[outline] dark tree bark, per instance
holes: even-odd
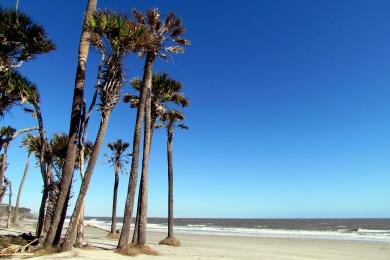
[[[167,152],[168,164],[168,187],[169,185],[168,192],[168,237],[172,237],[174,236],[173,231],[174,222],[173,213],[173,158],[172,145],[173,131],[168,130]]]
[[[46,201],[48,197],[48,186],[47,177],[45,156],[46,150],[46,145],[45,130],[43,124],[43,120],[41,112],[40,107],[37,102],[33,102],[33,104],[37,117],[39,134],[41,143],[42,145],[39,157],[39,159],[41,174],[43,180],[44,186],[44,191],[42,196],[41,205],[38,218],[38,224],[36,234],[38,238],[41,236],[43,228],[45,212],[46,205]]]
[[[8,146],[9,145],[5,144],[2,158],[2,167],[0,169],[0,204],[1,204],[5,193],[5,189],[3,188],[3,184],[6,167],[7,159],[7,154]]]
[[[12,221],[15,224],[17,224],[19,216],[19,210],[20,200],[23,188],[28,171],[30,163],[31,152],[29,152],[23,175],[18,191],[17,198]]]
[[[89,184],[101,149],[107,129],[111,111],[103,112],[99,129],[92,152],[90,159],[88,163],[87,169],[81,185],[80,190],[73,213],[65,236],[64,242],[61,247],[61,251],[67,251],[71,250],[75,242],[77,226],[83,204],[84,199],[88,190]]]
[[[47,162],[47,167],[48,183],[47,200],[46,198],[46,202],[49,197],[50,195],[50,188],[53,184],[54,186],[53,169],[53,164],[50,160],[50,162]],[[48,232],[51,222],[52,219],[50,214],[47,209],[47,202],[46,204],[46,210],[44,220],[43,230],[42,232],[46,234]]]
[[[112,234],[116,234],[116,215],[117,201],[117,197],[119,181],[119,166],[117,165],[115,165],[115,179],[114,186],[113,199],[112,214],[111,233]]]
[[[125,206],[124,215],[124,220],[121,234],[118,243],[118,249],[122,249],[126,247],[129,241],[130,228],[132,215],[133,211],[135,191],[138,177],[138,173],[139,153],[140,149],[141,133],[142,123],[145,111],[145,104],[148,88],[143,86],[140,92],[140,101],[139,106],[137,110],[136,122],[135,126],[133,142],[133,149],[129,183]],[[154,54],[148,53],[146,57],[145,65],[144,70],[143,82],[149,82],[151,85],[153,63],[155,58]]]
[[[65,208],[67,208],[69,205],[70,198],[71,192],[71,185],[68,190],[67,196],[65,201],[64,208],[63,208],[60,220],[60,222],[57,229],[53,243],[54,246],[59,245],[60,241],[61,241],[62,229],[65,222],[66,216],[66,212],[67,212]]]
[[[61,187],[57,202],[57,209],[54,214],[52,222],[44,244],[45,248],[52,246],[57,229],[61,218],[62,210],[66,201],[68,191],[71,184],[77,151],[77,137],[79,130],[81,115],[81,111],[83,104],[85,79],[86,63],[89,47],[89,33],[84,30],[84,26],[87,22],[87,15],[95,11],[96,9],[97,0],[88,0],[88,4],[86,10],[86,14],[84,18],[83,27],[79,45],[78,60],[73,98],[69,134],[69,138],[67,151],[67,155],[62,176]]]
[[[9,228],[11,223],[12,206],[12,186],[11,181],[8,181],[9,193],[9,198],[8,211],[7,224],[7,228]]]

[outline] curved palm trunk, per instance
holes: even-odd
[[[42,196],[41,205],[40,212],[39,210],[38,223],[37,230],[36,234],[38,238],[41,236],[43,228],[45,213],[46,203],[48,196],[48,187],[47,178],[45,154],[46,152],[46,140],[44,132],[43,121],[41,112],[40,107],[37,102],[34,102],[33,104],[37,117],[38,123],[38,127],[40,139],[42,145],[40,153],[39,159],[41,174],[43,180],[44,186],[44,192]]]
[[[5,193],[5,189],[3,188],[3,184],[6,167],[8,144],[5,144],[2,158],[2,166],[0,170],[0,204],[1,204]]]
[[[12,222],[15,224],[18,222],[19,208],[20,200],[23,188],[28,171],[30,163],[31,152],[28,153],[28,158],[26,163],[23,175],[18,191],[16,203],[14,213]]]
[[[85,31],[83,25],[83,28],[80,40],[78,56],[78,64],[76,74],[72,105],[68,144],[66,161],[63,169],[61,190],[60,191],[57,202],[57,208],[54,214],[52,223],[49,230],[48,234],[44,243],[45,248],[52,246],[57,228],[62,214],[61,209],[63,210],[68,190],[71,184],[77,151],[77,136],[79,131],[79,127],[84,96],[85,75],[86,67],[86,63],[89,47],[89,33]],[[88,0],[88,4],[86,10],[87,15],[95,11],[96,10],[97,0]],[[87,20],[85,15],[83,24],[86,25]]]
[[[140,92],[140,102],[137,111],[136,121],[134,133],[133,146],[132,160],[131,165],[130,178],[128,187],[128,191],[126,199],[124,214],[124,220],[122,229],[120,237],[118,243],[118,249],[124,249],[127,245],[129,241],[130,228],[132,215],[133,211],[135,193],[138,176],[138,171],[139,155],[142,123],[145,111],[145,103],[148,90],[146,86],[151,84],[153,63],[155,58],[153,54],[148,53],[145,60],[143,82],[149,82],[143,86]]]
[[[117,201],[117,197],[119,181],[119,168],[116,164],[115,167],[115,180],[114,185],[113,202],[112,213],[111,234],[116,234],[116,215]]]
[[[167,152],[168,164],[168,187],[169,185],[168,192],[168,237],[173,237],[173,225],[174,227],[173,220],[174,222],[173,215],[173,161],[172,144],[173,132],[168,130]]]
[[[108,112],[103,113],[99,129],[88,165],[86,172],[81,185],[80,190],[72,216],[65,236],[64,242],[61,247],[61,251],[67,251],[71,250],[75,241],[76,237],[76,230],[81,211],[83,204],[84,199],[88,190],[89,184],[102,146],[108,125],[109,120],[111,111],[106,111]]]

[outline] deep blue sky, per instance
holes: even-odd
[[[98,0],[98,7],[129,11],[134,5],[142,10],[148,7],[158,7],[164,14],[173,9],[183,19],[192,43],[184,55],[175,56],[171,62],[158,61],[154,71],[165,72],[183,83],[185,93],[191,100],[191,107],[185,110],[190,131],[177,131],[174,141],[175,199],[176,217],[390,217],[389,197],[390,169],[390,1],[273,1],[178,1],[104,1]],[[20,71],[37,84],[42,94],[44,122],[49,134],[60,131],[68,131],[70,108],[83,11],[87,1],[30,1],[20,0],[20,9],[30,14],[35,21],[42,23],[57,46],[57,50],[24,65]],[[150,176],[150,216],[166,216],[167,179],[166,170],[165,131],[158,130],[153,141]],[[87,199],[87,215],[110,216],[113,184],[113,169],[106,166],[103,155],[97,165]],[[105,143],[121,138],[127,141],[132,141],[135,111],[122,104],[114,111]],[[38,210],[42,183],[38,168],[33,168],[29,174],[22,200],[23,205]],[[10,166],[7,175],[12,179],[15,189],[19,185],[27,152],[19,148],[20,138],[12,144],[9,155]],[[36,123],[16,108],[0,124],[11,124],[19,129]],[[128,79],[141,75],[143,61],[131,56],[126,62]],[[86,95],[90,95],[96,73],[96,52],[89,56]],[[122,215],[128,180],[128,175],[121,177],[118,213]],[[96,112],[89,136],[93,139],[98,121]],[[1,6],[14,6],[14,1],[4,0]],[[80,183],[77,175],[75,194]]]

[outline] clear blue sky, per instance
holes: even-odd
[[[190,131],[177,131],[174,139],[175,211],[177,217],[390,217],[390,57],[390,1],[309,1],[207,1],[203,0],[195,1],[104,1],[98,0],[98,7],[129,11],[134,5],[142,10],[148,7],[159,7],[164,14],[173,9],[183,19],[192,43],[184,55],[174,57],[173,62],[158,61],[154,71],[169,73],[171,77],[181,81],[192,104],[186,111]],[[20,8],[46,27],[50,36],[57,45],[57,50],[24,65],[20,71],[38,85],[42,94],[44,122],[49,134],[59,131],[68,131],[69,116],[82,16],[86,1],[32,1],[20,0]],[[153,141],[150,175],[150,216],[166,216],[167,185],[165,141],[165,131],[158,130]],[[110,216],[112,203],[113,170],[105,165],[103,155],[97,165],[87,199],[87,216]],[[132,141],[135,112],[121,103],[114,112],[106,139],[106,143],[119,138]],[[38,210],[42,183],[38,168],[33,168],[29,173],[21,204]],[[12,144],[9,155],[10,166],[7,175],[12,179],[15,189],[19,185],[27,153],[19,148],[20,138]],[[19,128],[36,124],[28,116],[14,109],[0,125],[11,124]],[[143,61],[133,56],[126,61],[128,79],[141,74]],[[88,64],[87,87],[89,98],[96,73],[96,53],[92,53]],[[122,215],[128,180],[128,174],[120,178],[119,215]],[[93,138],[98,122],[96,112],[89,136]],[[4,0],[1,6],[14,6],[14,1]],[[77,175],[74,192],[78,191],[79,179]]]

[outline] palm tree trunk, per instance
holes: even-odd
[[[7,156],[8,144],[5,144],[2,158],[2,167],[0,169],[0,203],[1,205],[4,196],[5,190],[3,187],[3,184],[6,167],[7,160]]]
[[[28,158],[26,163],[23,175],[18,191],[16,203],[12,222],[15,224],[18,222],[19,207],[21,195],[25,181],[28,171],[30,163],[31,152],[28,153]]]
[[[67,251],[71,250],[75,241],[77,224],[83,204],[84,199],[88,190],[89,184],[103,143],[108,125],[109,120],[111,111],[103,112],[98,132],[88,165],[86,172],[81,185],[80,190],[73,213],[65,236],[64,243],[62,244],[61,251]]]
[[[140,193],[140,189],[139,189],[137,205],[137,208],[135,221],[133,234],[132,241],[133,244],[137,243],[138,237],[139,222],[140,210],[141,200]],[[141,177],[141,183],[142,181],[142,175]]]
[[[139,221],[138,232],[137,245],[143,245],[146,243],[147,225],[147,219],[148,197],[148,171],[150,150],[151,132],[151,81],[147,81],[143,83],[147,89],[147,95],[145,109],[144,139],[143,153],[142,168],[142,174],[140,186],[140,212]]]
[[[67,208],[69,205],[70,198],[71,192],[71,185],[68,190],[67,196],[65,201],[64,208],[63,208],[60,220],[58,227],[56,231],[55,237],[53,243],[54,246],[58,245],[60,242],[61,241],[62,229],[65,222],[66,216]]]
[[[79,131],[79,127],[81,115],[81,110],[83,105],[85,80],[86,62],[89,49],[89,33],[83,29],[87,22],[87,15],[95,11],[96,10],[97,0],[88,0],[88,4],[86,10],[86,14],[84,18],[83,27],[79,45],[78,60],[78,64],[76,74],[72,105],[70,127],[66,161],[63,169],[61,190],[60,191],[57,202],[57,206],[48,234],[44,243],[45,248],[52,246],[57,228],[62,214],[61,210],[64,206],[68,190],[71,184],[77,151],[77,135]]]
[[[45,212],[46,205],[46,201],[48,196],[48,188],[47,177],[45,156],[46,152],[46,140],[44,132],[45,132],[43,125],[43,121],[41,112],[40,107],[37,102],[33,102],[33,104],[36,114],[38,123],[38,127],[40,139],[42,145],[40,153],[39,159],[41,174],[44,184],[44,192],[43,197],[46,196],[45,198],[42,198],[41,205],[41,209],[39,213],[38,220],[37,234],[36,234],[38,238],[41,236],[43,228]],[[46,193],[45,195],[45,191],[46,189]]]
[[[12,206],[12,186],[11,181],[8,181],[9,193],[9,200],[8,211],[7,224],[7,228],[9,228],[11,223]]]
[[[168,130],[167,152],[168,164],[168,187],[169,185],[168,192],[168,237],[173,237],[173,185],[173,161],[172,144],[172,140],[173,134],[172,132]]]
[[[134,203],[134,199],[138,175],[139,152],[140,148],[141,134],[142,123],[145,111],[145,103],[147,95],[148,89],[146,86],[151,84],[153,63],[155,58],[154,54],[150,53],[147,53],[144,70],[143,82],[149,82],[143,86],[140,92],[140,101],[139,106],[137,112],[133,143],[133,150],[131,166],[130,177],[127,194],[124,213],[124,220],[122,229],[118,243],[118,249],[123,249],[127,246],[129,239],[130,229]]]
[[[39,238],[41,236],[43,228],[45,215],[46,202],[48,198],[48,186],[46,182],[46,180],[43,187],[43,192],[41,200],[40,208],[38,218],[38,223],[36,232],[36,236]]]
[[[47,167],[48,183],[48,188],[47,197],[46,201],[49,199],[50,193],[50,186],[53,185],[54,181],[53,174],[53,164],[51,161],[47,163]],[[46,204],[46,210],[44,220],[43,229],[43,233],[47,234],[48,231],[51,224],[52,217],[51,217],[50,213],[47,209],[48,206],[47,203]]]
[[[77,226],[77,231],[75,245],[76,247],[81,248],[87,244],[85,241],[84,230],[84,218],[85,206],[83,201],[83,205],[81,209],[80,216]]]
[[[119,181],[119,169],[118,165],[115,165],[115,178],[114,187],[113,198],[112,217],[111,230],[111,234],[116,234],[116,215],[117,201],[117,197]]]
[[[76,240],[75,245],[80,248],[84,246],[84,228],[83,230],[84,224],[84,218],[85,204],[83,200],[80,216],[78,221],[77,228]],[[85,175],[84,167],[85,161],[84,156],[85,146],[84,141],[86,134],[86,128],[83,130],[85,130],[81,143],[81,148],[79,153],[80,161],[80,174],[81,180],[83,180]]]
[[[138,196],[137,208],[136,215],[135,223],[134,228],[133,234],[132,241],[133,244],[137,243],[138,237],[139,222],[140,212],[141,200],[141,196]],[[150,149],[152,145],[152,144],[154,128],[153,126],[155,125],[155,119],[152,118],[152,125],[150,137]],[[139,194],[141,194],[141,186],[140,186],[138,195]],[[142,175],[141,177],[141,184],[142,182]]]

